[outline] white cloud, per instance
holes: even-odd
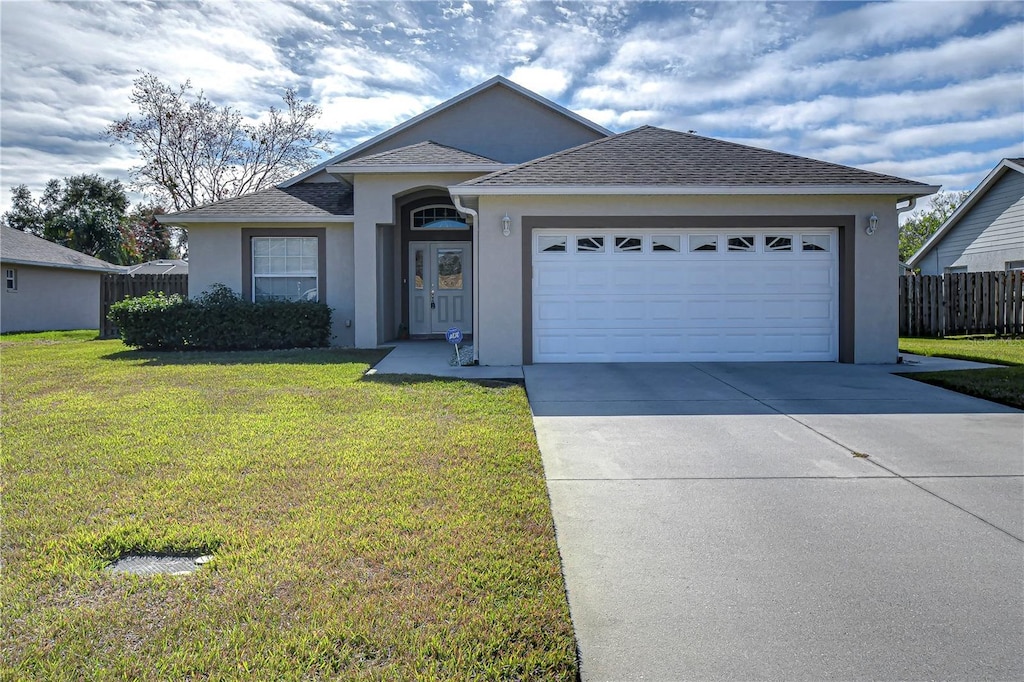
[[[558,69],[535,66],[521,66],[515,68],[510,75],[509,79],[546,97],[558,97],[564,93],[570,82],[569,76],[564,72]]]

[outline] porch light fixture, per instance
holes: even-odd
[[[506,210],[505,214],[501,220],[502,226],[502,231],[503,235],[507,237],[510,236],[511,219]]]
[[[865,231],[867,235],[872,235],[876,232],[878,225],[878,217],[873,213],[868,219],[868,226]]]

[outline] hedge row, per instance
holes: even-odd
[[[152,350],[248,350],[327,346],[330,340],[331,310],[325,304],[306,301],[279,301],[253,302],[245,301],[224,285],[214,285],[213,290],[195,299],[189,299],[177,294],[151,293],[146,296],[126,299],[111,306],[108,317],[118,327],[123,342],[128,346]]]

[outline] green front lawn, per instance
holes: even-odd
[[[2,679],[523,679],[570,680],[576,677],[575,647],[540,459],[523,388],[437,380],[361,380],[375,354],[332,350],[171,354],[129,352],[117,341],[92,341],[86,336],[1,336],[3,501],[0,670]],[[190,576],[133,577],[108,574],[103,566],[128,551],[154,553],[214,553],[215,561]]]
[[[909,373],[904,376],[952,390],[1019,408],[1024,410],[1024,339],[986,338],[900,338],[899,351],[922,355],[947,357],[1009,366],[999,368],[919,373]]]
[[[1024,339],[1016,339],[987,337],[962,337],[932,338],[900,337],[899,342],[899,351],[918,355],[946,357],[987,363],[1007,365],[1024,365]]]

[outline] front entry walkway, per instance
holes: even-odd
[[[380,347],[394,349],[367,373],[372,374],[399,374],[426,375],[467,379],[492,379],[523,380],[523,371],[521,366],[502,366],[498,367],[476,366],[453,366],[450,362],[454,356],[454,347],[446,341],[436,340],[410,340],[391,342]]]
[[[1021,569],[1024,564],[1024,413],[889,374],[895,368],[812,363],[752,364],[538,365],[525,367],[525,378],[547,479],[584,680],[1024,679],[1024,594]]]

